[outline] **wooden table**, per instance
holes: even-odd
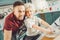
[[[49,38],[45,36],[41,39],[44,40],[53,40],[55,38]]]

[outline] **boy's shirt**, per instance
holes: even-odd
[[[25,21],[24,21],[27,28],[27,32],[26,33],[27,36],[32,36],[36,35],[40,33],[40,31],[33,28],[32,29],[32,25],[35,25],[33,24],[37,25],[41,24],[41,19],[35,16],[30,17],[32,18],[28,18],[26,17]]]

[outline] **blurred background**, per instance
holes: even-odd
[[[26,3],[30,2],[34,4],[36,8],[36,12],[37,14],[35,15],[41,18],[47,22],[51,25],[59,18],[60,14],[60,0],[0,0],[0,40],[3,40],[3,30],[2,32],[3,29],[5,17],[12,12],[13,8],[12,4],[16,1],[21,1],[25,3]]]

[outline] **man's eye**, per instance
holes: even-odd
[[[26,12],[24,11],[17,11],[20,12]]]

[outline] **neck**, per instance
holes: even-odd
[[[28,18],[32,18],[32,16],[27,16]]]

